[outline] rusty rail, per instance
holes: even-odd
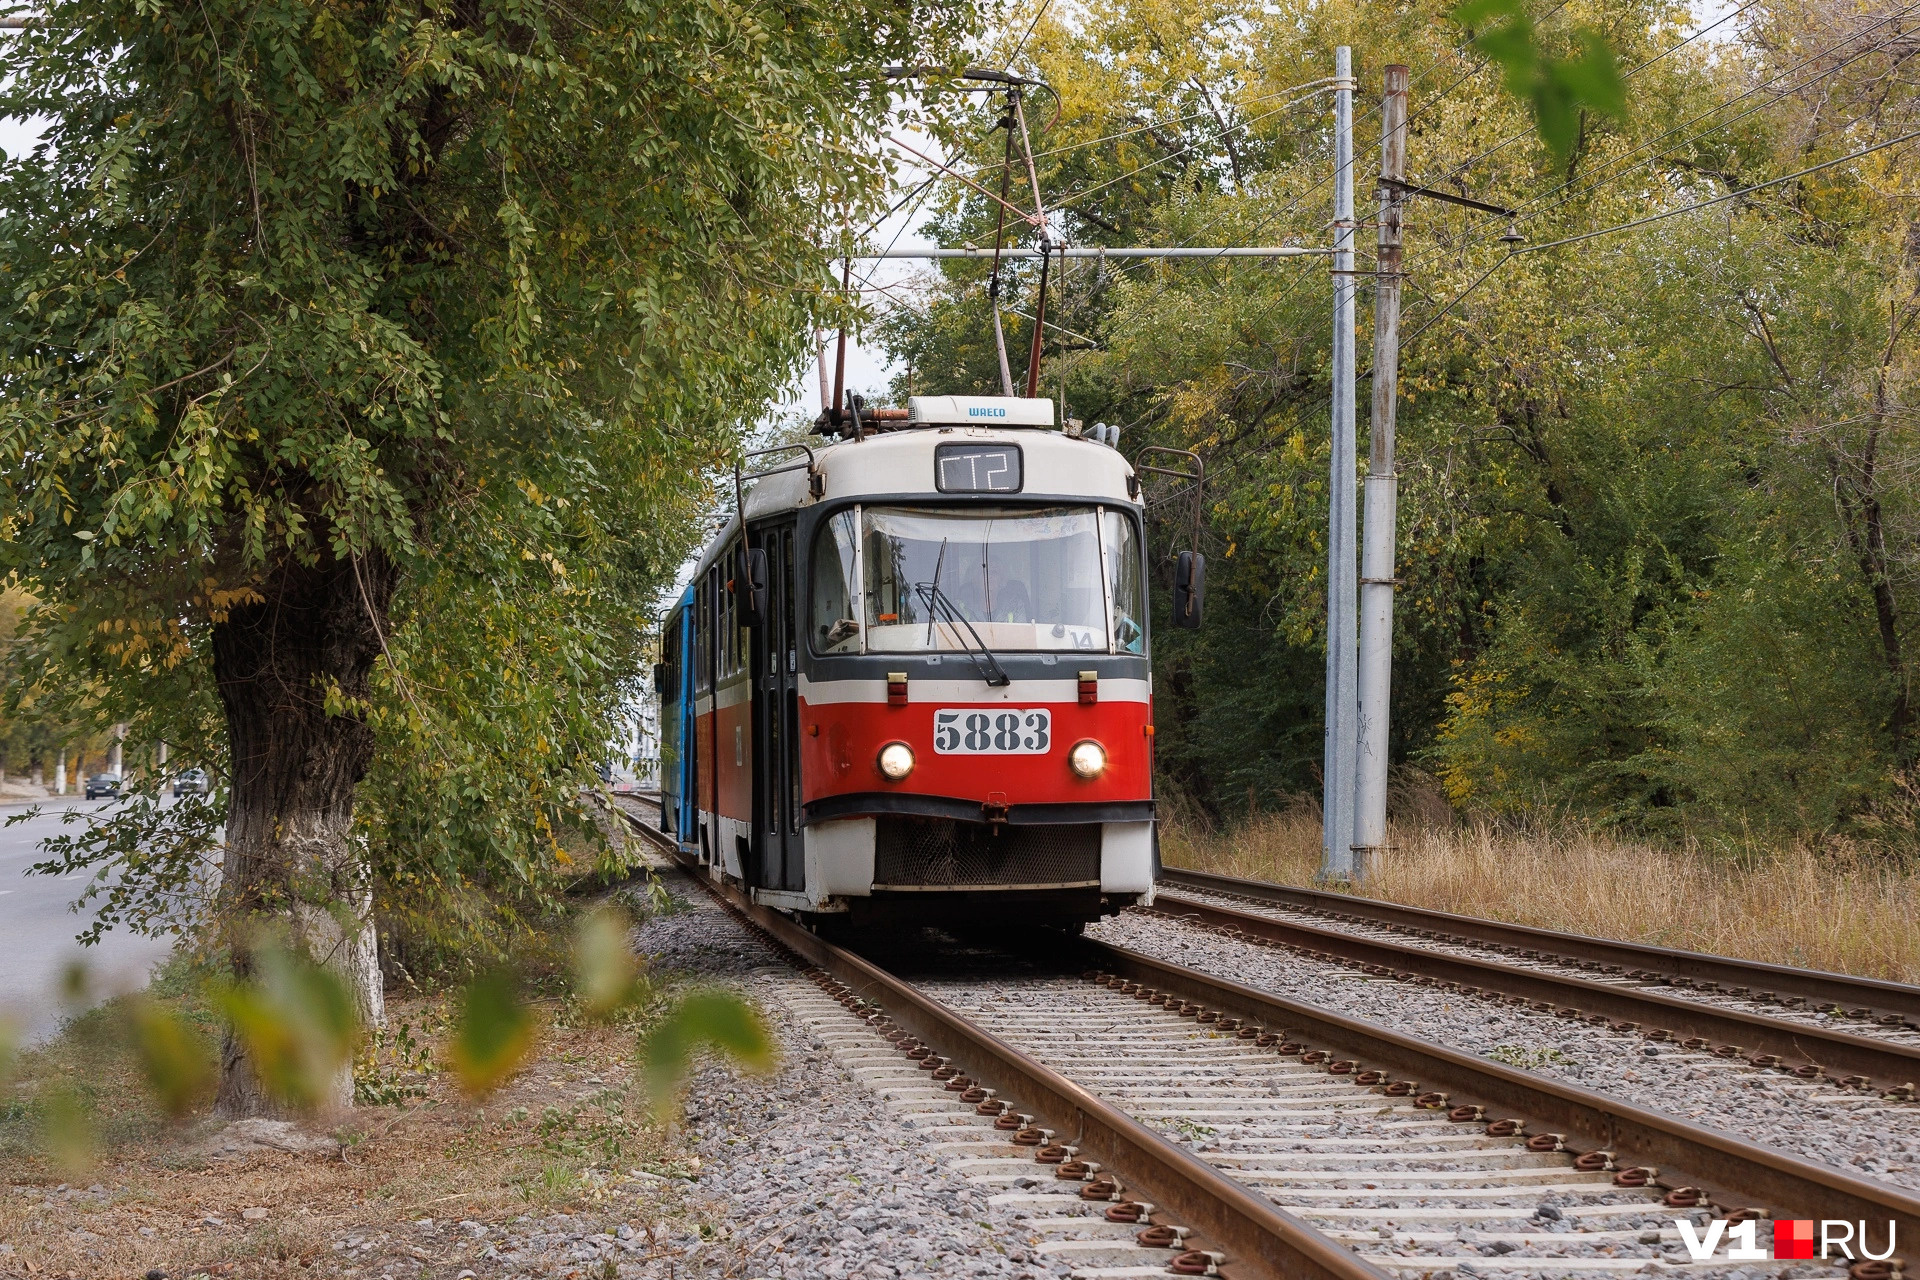
[[[882,1007],[893,1024],[929,1046],[975,1080],[989,1084],[1001,1098],[1124,1179],[1131,1189],[1192,1230],[1187,1248],[1225,1254],[1222,1275],[1297,1280],[1389,1280],[1387,1275],[1248,1188],[1183,1150],[1072,1081],[1026,1055],[856,954],[831,944],[780,913],[751,903],[732,885],[715,883],[703,868],[684,862],[677,846],[623,808],[632,826],[680,862],[691,877],[733,912],[795,956],[846,984],[855,994]]]
[[[1509,1132],[1562,1137],[1567,1152],[1608,1154],[1610,1166],[1652,1169],[1652,1185],[1701,1188],[1713,1202],[1729,1210],[1756,1209],[1756,1217],[1864,1220],[1880,1242],[1880,1222],[1892,1221],[1897,1239],[1920,1239],[1920,1200],[1902,1191],[1761,1147],[1744,1139],[1402,1034],[1370,1022],[1287,999],[1108,944],[1084,940],[1085,957],[1098,968],[1146,986],[1172,992],[1303,1042],[1316,1041],[1336,1049],[1349,1073],[1371,1068],[1402,1075],[1415,1090],[1444,1091],[1446,1099],[1428,1101],[1472,1122],[1518,1121]]]
[[[1462,1123],[1487,1123],[1491,1132],[1537,1136],[1607,1169],[1638,1170],[1648,1184],[1674,1191],[1696,1187],[1716,1206],[1758,1217],[1863,1221],[1878,1240],[1882,1220],[1908,1240],[1920,1233],[1920,1199],[1894,1188],[1761,1147],[1737,1137],[1332,1012],[1104,943],[1076,940],[1077,958],[1113,980],[1151,986],[1302,1042],[1288,1047],[1306,1056],[1313,1040],[1337,1051],[1309,1057],[1370,1087],[1443,1109]],[[1063,1136],[1192,1229],[1196,1246],[1227,1253],[1225,1274],[1283,1277],[1293,1280],[1385,1280],[1385,1274],[1246,1187],[1175,1146],[1085,1089],[990,1034],[858,955],[827,942],[780,913],[752,904],[734,887],[714,884],[703,868],[688,866],[687,871],[731,910],[793,954],[884,1009],[893,1023]],[[679,859],[678,847],[622,808],[637,829]]]
[[[1920,1030],[1920,986],[1594,937],[1484,919],[1342,894],[1168,867],[1160,875],[1162,885],[1235,895],[1273,905],[1341,916],[1407,930],[1424,937],[1454,938],[1541,953],[1542,958],[1615,964],[1701,984],[1742,987],[1794,997],[1815,1005],[1867,1010],[1869,1014]]]
[[[1413,944],[1367,937],[1337,929],[1274,919],[1210,902],[1169,896],[1150,909],[1156,914],[1198,923],[1426,982],[1503,994],[1532,1004],[1535,1010],[1593,1022],[1613,1021],[1620,1030],[1651,1030],[1659,1040],[1712,1042],[1691,1044],[1726,1058],[1744,1058],[1754,1064],[1791,1070],[1796,1062],[1809,1079],[1823,1074],[1858,1087],[1874,1081],[1907,1097],[1920,1077],[1920,1049],[1844,1032],[1654,992],[1487,960],[1435,951]]]

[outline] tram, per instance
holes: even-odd
[[[713,538],[665,623],[656,683],[662,709],[662,828],[712,876],[738,883],[758,902],[825,925],[907,921],[1074,926],[1152,899],[1158,858],[1152,776],[1154,732],[1141,480],[1108,436],[1055,428],[1053,402],[1045,398],[922,396],[901,409],[850,410],[834,441],[761,452],[762,471],[736,473],[736,514]],[[1183,552],[1176,577],[1175,621],[1198,624],[1201,561]]]

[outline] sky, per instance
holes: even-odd
[[[23,155],[30,150],[39,136],[43,126],[41,121],[10,118],[0,118],[0,149],[10,158]],[[6,36],[0,33],[0,40]]]
[[[899,250],[937,247],[924,231],[937,190],[930,190],[924,199],[914,200],[879,224],[868,238],[875,247]],[[876,343],[861,341],[850,331],[848,339],[845,385],[862,395],[883,392],[896,369]],[[768,414],[773,421],[783,421],[798,413],[812,418],[822,408],[817,366],[807,367]],[[869,288],[898,286],[931,269],[929,261],[891,260],[882,262],[854,262],[853,284]],[[900,166],[895,188],[905,194],[924,180],[929,170],[916,162]],[[937,141],[917,132],[901,131],[910,145],[933,156],[941,156]],[[830,332],[826,357],[829,381],[833,377],[836,335]],[[879,310],[884,306],[884,296],[869,294]]]

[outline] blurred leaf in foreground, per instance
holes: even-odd
[[[228,986],[216,998],[248,1056],[263,1090],[283,1104],[310,1110],[332,1094],[334,1083],[350,1063],[360,1028],[353,996],[338,976],[277,943],[258,948],[253,954],[254,976],[251,982]]]
[[[1562,165],[1570,158],[1580,138],[1582,109],[1617,117],[1625,114],[1625,91],[1610,44],[1595,31],[1581,31],[1576,37],[1579,51],[1564,58],[1552,58],[1540,48],[1533,25],[1520,0],[1468,0],[1450,13],[1455,22],[1476,33],[1473,46],[1504,69],[1504,85],[1510,93],[1529,102],[1539,135]],[[1480,30],[1487,20],[1503,17],[1508,21],[1492,30]]]
[[[74,959],[61,968],[57,982],[57,994],[63,1006],[71,1013],[78,1013],[90,1005],[94,997],[94,989],[91,971],[85,959]]]
[[[532,1014],[519,997],[517,980],[509,970],[496,969],[480,975],[466,987],[449,1057],[461,1084],[468,1094],[478,1096],[492,1091],[517,1072],[533,1048],[534,1026]]]
[[[573,953],[575,992],[583,1011],[593,1018],[603,1018],[636,1001],[644,991],[641,964],[631,942],[631,919],[617,906],[605,905],[584,916],[575,933]]]
[[[66,1081],[58,1081],[45,1088],[40,1095],[40,1136],[42,1146],[51,1161],[68,1177],[78,1177],[91,1169],[98,1155],[98,1136],[93,1114],[85,1099]]]
[[[177,1120],[210,1095],[216,1082],[216,1065],[212,1046],[188,1020],[142,996],[129,999],[127,1015],[131,1041],[146,1081],[165,1110]]]
[[[667,1114],[676,1106],[678,1089],[687,1072],[694,1054],[702,1047],[715,1047],[750,1071],[769,1072],[777,1063],[778,1051],[760,1016],[741,998],[727,991],[701,990],[682,996],[659,1024],[643,1037],[640,1048],[644,1076],[656,1113]]]

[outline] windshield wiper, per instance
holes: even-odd
[[[963,650],[989,687],[1004,687],[1010,685],[1010,680],[971,623],[938,585],[937,578],[931,582],[914,584],[913,588],[927,607],[929,615],[929,641],[936,622],[945,621],[958,639],[962,627],[973,642],[971,647],[962,642]]]

